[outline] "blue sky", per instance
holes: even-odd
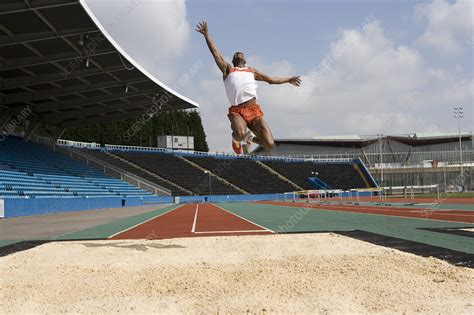
[[[416,38],[416,33],[423,32],[423,25],[412,20],[413,10],[413,1],[351,1],[347,0],[325,1],[294,1],[284,0],[270,1],[242,1],[243,5],[236,1],[225,1],[200,0],[189,1],[187,6],[188,20],[194,22],[205,19],[209,22],[211,33],[222,50],[227,54],[239,49],[250,54],[259,54],[270,60],[279,60],[283,58],[291,60],[297,71],[303,71],[319,62],[327,51],[330,42],[334,40],[342,29],[356,28],[365,17],[372,13],[383,22],[384,26],[402,42],[409,42]],[[191,44],[199,49],[202,43],[199,37],[193,36]],[[410,31],[404,32],[400,27],[400,16],[404,19],[403,28]],[[243,12],[236,14],[231,12]]]
[[[236,50],[247,53],[248,64],[271,75],[301,75],[303,80],[302,88],[285,85],[271,86],[261,83],[259,90],[259,101],[276,138],[306,138],[321,135],[362,134],[403,134],[417,132],[453,132],[458,128],[452,116],[452,106],[463,105],[466,113],[463,123],[465,131],[472,131],[474,82],[473,77],[473,8],[474,0],[428,0],[424,1],[392,0],[331,0],[320,1],[298,0],[230,1],[220,0],[85,0],[104,25],[114,25],[107,30],[121,47],[158,79],[171,87],[198,61],[202,66],[185,85],[176,87],[179,92],[199,103],[211,150],[229,151],[230,131],[226,115],[228,105],[220,75],[201,35],[193,30],[200,20],[208,20],[210,33],[223,55],[229,58]],[[110,23],[118,16],[122,16],[119,23]],[[321,71],[321,65],[325,61],[326,67]]]

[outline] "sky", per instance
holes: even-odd
[[[457,122],[453,115],[453,106],[464,106],[463,131],[473,132],[474,68],[474,0],[192,0],[84,0],[117,43],[136,61],[160,81],[198,103],[211,151],[230,151],[231,135],[230,124],[226,116],[229,104],[225,94],[222,77],[209,52],[202,35],[193,30],[200,20],[208,21],[209,32],[219,50],[230,63],[233,52],[242,51],[247,55],[247,65],[273,76],[302,76],[302,86],[298,88],[291,85],[270,85],[259,81],[258,100],[276,139],[299,138],[310,138],[315,136],[397,134],[436,132],[457,132]]]

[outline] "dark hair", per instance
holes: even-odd
[[[239,54],[243,54],[243,52],[235,52],[233,56],[232,63],[235,67],[236,65],[236,55]]]

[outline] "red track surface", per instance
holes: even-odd
[[[298,207],[302,207],[303,206],[317,209],[326,210],[344,211],[348,212],[359,213],[384,215],[391,216],[415,218],[424,219],[469,223],[474,223],[474,211],[452,210],[437,210],[409,208],[372,206],[342,205],[330,205],[326,204],[322,205],[308,204],[285,202],[258,202],[261,203],[275,205]]]
[[[211,204],[188,204],[179,207],[171,211],[122,232],[111,237],[111,239],[160,239],[182,237],[209,236],[238,235],[270,234],[273,233],[245,220],[240,218]]]
[[[415,202],[418,203],[430,203],[453,204],[474,204],[474,198],[439,198],[441,199],[433,198],[420,198],[410,199],[391,197],[387,197],[386,202],[405,203]],[[379,199],[376,197],[360,197],[359,200],[366,202],[377,202]],[[351,199],[347,198],[343,198],[344,200],[349,201],[351,200],[354,201],[355,197]],[[332,200],[338,200],[337,198]]]

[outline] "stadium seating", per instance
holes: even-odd
[[[220,159],[209,157],[187,157],[185,158],[195,163],[208,170],[250,193],[255,194],[262,194],[287,192],[296,190],[296,187],[281,179],[277,175],[258,165],[256,161],[245,159]]]
[[[209,176],[202,170],[191,165],[187,162],[179,157],[171,154],[155,153],[139,153],[123,152],[117,151],[115,154],[152,172],[157,174],[161,177],[176,183],[198,195],[206,195],[210,192],[214,195],[225,195],[242,194],[242,192],[227,184],[213,177],[210,178],[211,184],[209,188]]]
[[[264,163],[296,184],[305,189],[313,189],[313,188],[308,181],[307,178],[313,176],[311,172],[316,172],[319,174],[316,176],[334,189],[343,189],[345,190],[357,188],[367,188],[367,185],[352,163],[332,163],[296,162],[274,161],[265,161]]]
[[[119,196],[143,196],[150,195],[150,193],[117,179],[111,178],[94,168],[37,144],[23,142],[19,137],[9,137],[0,143],[0,198],[27,198],[66,197]]]
[[[186,154],[182,156],[164,152],[108,151],[74,148],[70,150],[81,150],[96,158],[168,189],[176,196],[195,195],[237,195],[247,192],[253,194],[266,194],[293,191],[298,189],[297,185],[305,189],[313,189],[307,179],[314,172],[319,172],[317,177],[334,189],[367,188],[367,182],[351,162],[328,163],[279,160],[260,161],[276,172],[274,172],[261,165],[254,159],[196,154]],[[39,144],[25,143],[20,138],[9,137],[0,144],[0,197],[5,198],[87,197],[102,196],[145,196],[151,194],[120,180],[109,177],[100,170],[67,156],[68,150],[58,149],[59,153]],[[285,180],[275,173],[281,174],[296,185]],[[215,176],[209,177],[205,170],[211,171]]]
[[[90,155],[127,172],[135,174],[140,177],[158,185],[170,190],[172,195],[179,196],[189,195],[189,193],[181,189],[177,186],[171,184],[154,176],[153,176],[139,168],[135,167],[135,166],[121,160],[115,156],[108,153],[98,150],[76,149],[72,150],[80,150]]]

